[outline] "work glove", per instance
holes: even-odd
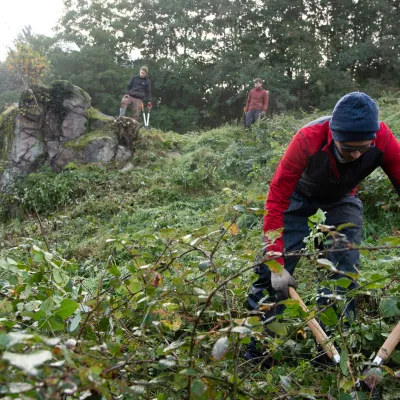
[[[284,297],[286,300],[289,296],[289,286],[295,287],[296,289],[298,285],[296,281],[290,273],[285,269],[284,268],[281,274],[273,272],[271,274],[271,278],[272,288],[277,291],[281,293]]]
[[[150,111],[152,108],[152,102],[148,102],[147,105],[147,107]]]
[[[129,94],[125,94],[124,98],[129,98],[130,97]]]
[[[265,117],[266,114],[263,110],[261,113],[260,111],[259,118],[261,119]]]

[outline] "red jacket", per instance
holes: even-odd
[[[268,213],[264,218],[264,232],[274,231],[283,227],[283,213],[288,209],[291,195],[294,191],[304,198],[312,198],[327,203],[337,201],[349,194],[355,194],[359,183],[380,166],[388,176],[400,196],[400,144],[388,127],[382,122],[373,142],[375,146],[356,160],[349,163],[341,164],[336,159],[332,151],[334,145],[329,125],[330,117],[323,117],[307,125],[299,130],[293,138],[278,166],[271,183],[265,207]],[[281,237],[272,244],[268,244],[267,251],[283,252],[283,241]],[[283,258],[279,260],[283,265]]]
[[[246,112],[248,111],[252,111],[257,110],[265,112],[267,110],[268,106],[268,91],[262,88],[254,88],[249,92],[245,108]]]

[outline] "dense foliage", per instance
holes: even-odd
[[[349,399],[356,380],[363,377],[364,370],[400,315],[398,278],[399,203],[387,179],[378,171],[365,182],[361,191],[366,213],[363,246],[387,247],[362,252],[359,281],[362,286],[350,294],[358,303],[358,321],[347,328],[342,318],[330,308],[321,310],[316,307],[316,278],[324,279],[326,264],[311,256],[301,262],[296,271],[300,293],[312,312],[304,313],[296,302],[288,301],[284,318],[267,326],[277,336],[265,335],[257,315],[247,313],[245,305],[248,288],[254,279],[253,262],[262,249],[260,228],[267,185],[278,161],[295,130],[319,114],[313,114],[298,120],[289,116],[279,116],[258,124],[248,133],[240,126],[226,126],[206,132],[183,135],[143,130],[139,147],[132,161],[134,168],[124,173],[117,164],[104,167],[71,165],[59,175],[45,169],[18,181],[1,199],[3,222],[0,227],[0,350],[0,393],[8,398],[85,399],[235,399],[322,398]],[[323,321],[330,336],[342,353],[340,366],[323,363],[322,353],[306,325],[308,318],[316,314]],[[266,370],[244,361],[242,355],[251,336],[260,338],[268,349],[272,368]],[[399,396],[400,387],[394,375],[400,364],[400,352],[395,352],[383,370],[383,383],[380,387],[387,399]],[[398,129],[399,97],[382,98],[382,116]],[[314,224],[306,247],[312,252],[314,236],[320,233]],[[346,301],[337,297],[336,304],[342,308]],[[339,282],[345,287],[349,282],[345,275]],[[358,389],[358,399],[370,397]]]

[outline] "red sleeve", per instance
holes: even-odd
[[[250,110],[248,109],[250,104],[251,98],[251,90],[248,95],[248,96],[245,108],[246,112]]]
[[[283,227],[283,213],[288,209],[290,201],[290,197],[294,190],[297,183],[308,164],[308,159],[306,149],[306,144],[301,132],[298,132],[291,141],[285,153],[278,166],[271,183],[265,206],[268,214],[264,216],[264,232],[267,243],[267,251],[283,252],[283,244],[282,235],[272,243],[268,237],[268,233],[279,229]],[[283,265],[283,258],[277,260]]]
[[[382,168],[387,175],[391,181],[400,197],[400,144],[399,142],[387,126],[381,123],[381,127],[386,127],[386,145],[384,151],[383,157]]]
[[[261,111],[266,112],[267,108],[268,108],[268,104],[269,96],[268,91],[266,91],[264,92],[263,103],[263,110]]]

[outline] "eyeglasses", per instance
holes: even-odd
[[[351,153],[357,151],[358,151],[362,154],[368,151],[372,148],[376,146],[375,145],[371,143],[371,144],[365,146],[357,147],[353,146],[349,146],[343,145],[339,142],[339,144],[341,151],[347,153]]]

